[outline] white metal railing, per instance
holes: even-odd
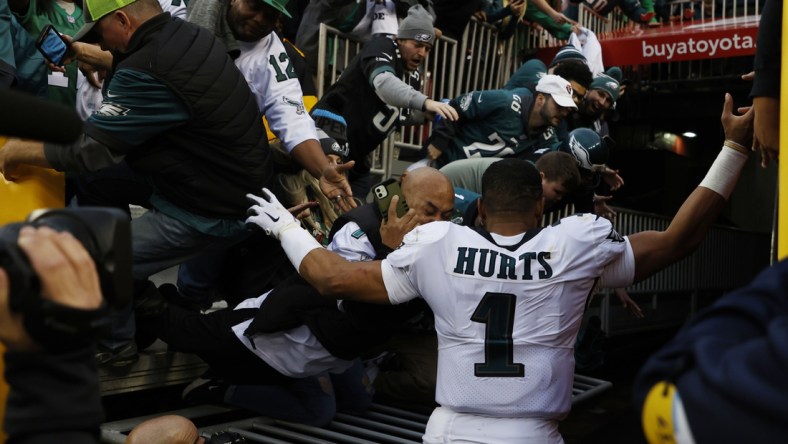
[[[556,39],[540,28],[520,26],[509,39],[499,39],[497,30],[494,26],[472,19],[464,33],[461,42],[444,36],[438,39],[425,62],[421,91],[435,100],[451,99],[469,91],[500,88],[519,66],[518,54],[529,49],[558,44]],[[319,46],[316,84],[318,97],[322,97],[328,86],[334,83],[353,58],[359,53],[363,42],[356,37],[342,32],[334,28],[321,23],[319,35]],[[431,132],[432,122],[423,125],[406,127],[391,135],[372,155],[371,172],[387,177],[391,175],[394,162],[401,150],[419,150]]]
[[[424,65],[425,69],[421,91],[426,95],[436,100],[451,99],[457,96],[457,87],[458,76],[462,76],[462,69],[457,69],[462,63],[457,41],[447,37],[440,37],[435,43]],[[377,156],[381,159],[377,162],[390,168],[377,171],[385,177],[390,176],[392,172],[391,168],[401,149],[420,150],[432,130],[432,122],[428,122],[423,125],[413,125],[404,127],[390,136],[384,144],[382,150],[376,150]]]
[[[732,22],[746,18],[759,15],[763,0],[674,0],[666,3],[665,7],[671,22],[676,23],[694,22],[698,20],[721,19]],[[621,11],[618,7],[605,16],[600,15],[584,4],[579,4],[578,24],[593,31],[598,35],[603,35],[610,32],[622,30],[634,25]]]
[[[318,98],[322,96],[328,86],[334,83],[353,58],[360,52],[363,42],[356,37],[321,23],[319,35],[319,49],[316,84],[317,83]],[[425,62],[425,71],[422,78],[421,91],[428,96],[438,99],[455,97],[458,60],[456,40],[446,37],[442,37],[437,40]],[[419,125],[406,128],[390,137],[376,150],[372,153],[371,172],[385,177],[390,175],[396,154],[395,144],[408,148],[421,147],[425,137],[424,126]],[[431,130],[431,124],[428,124],[426,131]]]
[[[517,57],[523,52],[538,48],[558,46],[563,43],[538,26],[519,26],[509,39],[500,39],[496,27],[472,18],[459,42],[444,36],[437,40],[425,63],[421,92],[436,100],[453,98],[469,91],[500,88],[523,61]],[[317,88],[318,97],[322,96],[328,85],[334,83],[341,72],[359,52],[363,43],[357,38],[326,25],[320,24]],[[672,15],[676,15],[679,21],[694,20],[694,17],[732,19],[759,14],[761,0],[676,0],[668,4]],[[425,125],[407,127],[391,135],[372,155],[372,172],[386,177],[392,175],[392,168],[400,150],[419,150],[431,131],[432,122]],[[601,35],[634,26],[618,8],[604,17],[582,4],[579,8],[579,24]],[[687,76],[704,68],[703,63],[708,61],[674,62],[666,67],[655,67],[660,71],[656,77],[667,75],[672,78]],[[684,17],[684,9],[692,11],[692,17]]]
[[[318,98],[322,97],[328,85],[335,83],[339,75],[355,56],[359,53],[363,43],[360,39],[349,34],[343,33],[337,29],[321,23],[319,34],[319,45],[316,86]]]
[[[669,13],[677,22],[692,21],[699,19],[730,19],[734,20],[750,16],[758,16],[764,0],[674,0],[667,3]],[[684,10],[690,11],[692,15],[684,16]]]
[[[596,35],[612,32],[612,21],[609,17],[600,15],[585,4],[580,3],[578,10],[578,24],[582,27],[592,30]]]
[[[739,287],[747,282],[762,268],[768,264],[769,254],[769,238],[767,234],[751,232],[723,226],[715,226],[710,231],[703,242],[692,255],[668,267],[651,277],[627,289],[630,293],[675,292],[705,290],[725,290]],[[643,213],[617,208],[618,214],[614,225],[620,234],[625,235],[651,230],[664,230],[669,225],[671,218],[665,216]],[[730,252],[736,252],[735,257]]]

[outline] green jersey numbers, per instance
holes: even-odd
[[[471,317],[471,321],[486,324],[484,348],[485,362],[474,364],[474,376],[479,377],[524,377],[524,364],[513,362],[513,340],[512,336],[514,324],[514,315],[516,303],[516,298],[515,294],[487,292],[479,303]]]
[[[286,52],[281,52],[278,57],[272,54],[269,58],[269,62],[276,72],[276,81],[281,82],[290,79],[296,79],[297,75],[294,67]]]

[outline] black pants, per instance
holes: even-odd
[[[234,334],[231,327],[255,316],[257,309],[241,309],[237,310],[225,309],[206,314],[188,311],[171,305],[153,325],[161,339],[167,343],[171,350],[192,353],[203,359],[220,378],[235,384],[289,383],[293,379],[282,375],[245,347]]]

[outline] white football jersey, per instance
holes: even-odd
[[[289,377],[300,378],[318,375],[323,372],[341,373],[351,366],[353,362],[333,356],[319,341],[307,326],[302,325],[290,330],[264,334],[260,333],[248,338],[244,333],[254,319],[250,319],[232,327],[234,334],[244,346],[280,373]],[[370,260],[374,258],[375,252],[366,235],[353,237],[353,232],[361,230],[355,222],[348,222],[339,233],[345,233],[341,236],[335,237],[328,249],[335,252],[350,261]],[[259,308],[271,292],[269,291],[259,297],[246,299],[234,308],[235,310],[245,308]],[[372,257],[367,256],[371,250]],[[341,306],[341,301],[336,302]]]
[[[283,375],[295,378],[314,376],[324,372],[341,373],[348,369],[353,362],[335,357],[327,351],[307,326],[302,325],[289,330],[267,334],[259,333],[250,338],[243,334],[254,319],[249,319],[232,327],[234,333],[244,346],[273,368]],[[235,310],[247,308],[259,308],[272,291],[268,291],[260,297],[247,299],[234,308]]]
[[[159,4],[161,5],[163,12],[169,12],[171,16],[179,19],[186,20],[187,7],[186,6],[186,0],[159,0]]]
[[[270,129],[281,141],[288,152],[303,141],[310,139],[318,140],[314,122],[305,109],[302,90],[294,68],[279,37],[273,32],[256,42],[238,42],[242,54],[234,61],[249,85],[260,109],[266,117]]]
[[[356,222],[349,221],[336,232],[331,242],[327,247],[327,249],[338,254],[348,261],[354,262],[369,261],[374,260],[377,254],[374,247],[369,240],[367,235]]]
[[[435,222],[418,227],[406,235],[402,246],[389,255],[380,266],[391,303],[401,303],[418,296],[425,298],[435,315],[435,324],[439,339],[438,377],[436,402],[455,411],[501,417],[529,417],[555,419],[565,416],[570,408],[574,369],[573,347],[588,297],[606,266],[616,260],[619,271],[625,268],[631,282],[634,275],[634,260],[628,240],[617,233],[609,221],[591,214],[566,217],[554,225],[512,237],[503,237],[445,222]]]

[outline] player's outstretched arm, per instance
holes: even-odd
[[[726,93],[721,119],[726,139],[721,151],[704,179],[683,204],[666,230],[661,232],[652,231],[637,233],[629,236],[635,260],[635,282],[639,281],[686,256],[694,250],[705,237],[710,227],[716,220],[732,192],[741,171],[749,156],[753,130],[753,110],[749,108],[743,116],[733,115],[733,98]]]
[[[249,194],[247,196],[253,204],[250,208],[246,223],[263,229],[267,234],[280,240],[289,260],[304,278],[323,295],[336,298],[378,303],[390,303],[383,281],[380,261],[364,262],[349,262],[340,256],[323,248],[279,202],[271,192],[264,188],[261,193],[262,197]],[[389,213],[395,211],[395,207],[391,207]]]

